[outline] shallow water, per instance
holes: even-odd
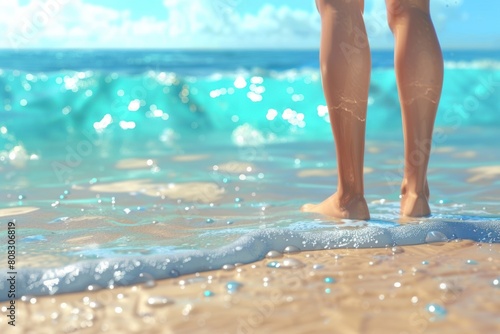
[[[270,250],[282,251],[287,245],[303,249],[386,247],[461,239],[489,242],[500,242],[500,170],[498,142],[500,74],[493,61],[471,62],[448,67],[441,109],[437,122],[429,173],[432,217],[401,222],[398,204],[403,152],[397,98],[391,69],[375,66],[371,92],[365,162],[365,190],[371,213],[371,221],[330,220],[298,211],[303,203],[321,201],[335,190],[336,162],[317,69],[292,70],[268,68],[246,70],[212,69],[212,73],[198,76],[160,72],[137,74],[102,71],[31,73],[8,69],[2,72],[4,109],[0,123],[3,149],[1,156],[2,187],[0,191],[2,226],[13,219],[16,223],[19,279],[18,294],[50,294],[83,290],[90,285],[102,286],[131,284],[145,277],[164,278],[260,259]]]

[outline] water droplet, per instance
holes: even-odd
[[[234,201],[237,203],[239,203],[243,201],[243,199],[238,197],[236,197]]]
[[[141,283],[142,281],[142,286],[145,288],[152,288],[156,286],[156,283],[152,275],[151,275],[147,273],[140,273],[139,276]]]
[[[423,261],[422,262],[423,265],[428,265],[429,263],[429,261],[425,260]]]
[[[18,198],[18,200],[21,200],[26,199],[26,196],[22,195],[19,195]]]
[[[475,260],[469,259],[466,261],[467,264],[472,265],[476,265],[479,263]]]
[[[492,286],[498,288],[500,288],[500,277],[495,279],[492,282]]]
[[[266,254],[266,258],[274,259],[275,258],[279,258],[283,257],[283,254],[277,251],[273,250],[271,251],[270,251]]]
[[[222,269],[226,271],[230,271],[235,269],[235,265],[231,264],[226,264],[222,266]]]
[[[336,283],[336,280],[332,277],[325,277],[324,280],[325,283],[330,284]]]
[[[87,288],[88,291],[97,291],[102,289],[102,287],[98,285],[89,285]]]
[[[298,253],[300,252],[300,248],[299,248],[295,246],[291,245],[292,246],[288,246],[284,249],[283,253],[288,254]]]
[[[205,297],[211,297],[215,294],[211,291],[209,290],[205,290],[207,291],[203,291],[205,292],[203,293]]]
[[[104,308],[104,305],[102,303],[95,301],[90,301],[88,305],[90,308],[95,309],[100,309]]]
[[[281,266],[279,265],[281,264],[277,261],[273,261],[269,263],[268,262],[267,267],[274,268]]]
[[[287,258],[282,261],[282,263],[281,267],[286,268],[300,268],[305,266],[306,265],[302,262],[296,259],[292,258]]]
[[[180,275],[179,271],[175,270],[177,269],[172,269],[170,272],[170,277],[179,277]]]
[[[135,314],[140,318],[145,319],[152,319],[154,318],[154,314],[150,312],[146,312],[140,311]]]
[[[210,224],[215,222],[213,219],[209,218],[207,218],[206,221],[206,223]]]
[[[21,296],[21,301],[28,303],[29,303],[32,298],[35,298],[32,296]]]
[[[436,231],[432,231],[428,233],[425,239],[425,242],[428,243],[440,243],[447,242],[448,240],[448,238],[442,232]]]
[[[179,281],[179,285],[184,286],[197,283],[205,283],[207,282],[207,278],[202,276],[198,277],[195,277],[189,278],[185,280],[181,280]]]
[[[266,266],[271,267],[278,268],[291,269],[300,268],[305,266],[304,263],[296,259],[292,258],[287,258],[280,261],[275,261],[271,262]]]
[[[175,303],[170,299],[166,297],[162,296],[152,296],[147,299],[147,305],[154,307],[161,307],[167,305]]]
[[[393,254],[397,254],[404,253],[404,249],[402,247],[398,246],[393,246],[391,250]]]
[[[433,316],[429,319],[432,321],[437,321],[441,320],[445,318],[447,314],[447,310],[442,306],[438,304],[429,304],[426,306],[426,310]]]
[[[331,293],[331,289],[330,288],[326,288],[325,291],[326,294],[330,294]]]
[[[313,266],[313,270],[320,270],[324,268],[324,266],[320,264],[314,264]]]
[[[233,223],[233,221],[229,220],[225,223],[228,225],[234,224]]]
[[[58,312],[53,312],[50,314],[50,318],[53,320],[57,320],[59,317],[60,316]]]
[[[227,283],[226,284],[226,288],[228,292],[229,293],[231,294],[236,292],[244,285],[240,283],[235,281],[231,281]]]

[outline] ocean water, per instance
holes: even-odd
[[[371,213],[370,221],[332,220],[298,211],[303,203],[321,201],[335,191],[335,152],[320,81],[316,51],[189,52],[183,51],[5,51],[0,52],[0,172],[0,233],[7,237],[8,221],[16,224],[16,245],[17,299],[24,295],[48,295],[100,287],[126,285],[219,268],[226,264],[247,263],[263,258],[269,250],[284,251],[289,245],[302,250],[396,246],[469,239],[484,243],[500,241],[500,51],[445,51],[445,82],[436,126],[428,178],[431,189],[432,217],[402,221],[399,216],[399,193],[403,156],[401,120],[391,52],[374,51],[367,126],[365,189]],[[7,255],[0,264],[0,292],[6,289]],[[1,254],[7,254],[7,242],[0,245]],[[0,300],[8,299],[2,292]]]

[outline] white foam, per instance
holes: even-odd
[[[422,244],[434,240],[428,238],[428,234],[441,236],[440,241],[445,240],[465,239],[479,242],[500,243],[500,219],[477,218],[473,221],[465,222],[444,220],[423,222],[419,224],[401,225],[394,227],[367,226],[356,229],[342,229],[336,228],[327,231],[318,229],[306,232],[280,228],[273,228],[257,230],[243,236],[231,244],[215,250],[182,251],[171,255],[152,255],[139,257],[113,258],[80,262],[65,267],[41,269],[37,268],[18,269],[16,298],[26,295],[48,295],[84,291],[90,286],[106,287],[110,285],[119,286],[138,284],[146,276],[155,279],[164,279],[197,272],[219,269],[225,264],[248,263],[263,259],[270,250],[283,251],[286,246],[294,246],[304,251],[343,248],[376,248]],[[0,276],[0,291],[6,291],[8,275],[4,271]],[[6,301],[7,294],[0,294],[0,301]]]
[[[494,70],[500,69],[500,61],[488,59],[477,59],[479,60],[467,61],[444,61],[444,67],[448,69],[496,69]]]

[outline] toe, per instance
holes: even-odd
[[[308,203],[309,204],[306,204],[301,207],[301,211],[304,212],[312,212],[313,210],[316,206],[316,205]]]

